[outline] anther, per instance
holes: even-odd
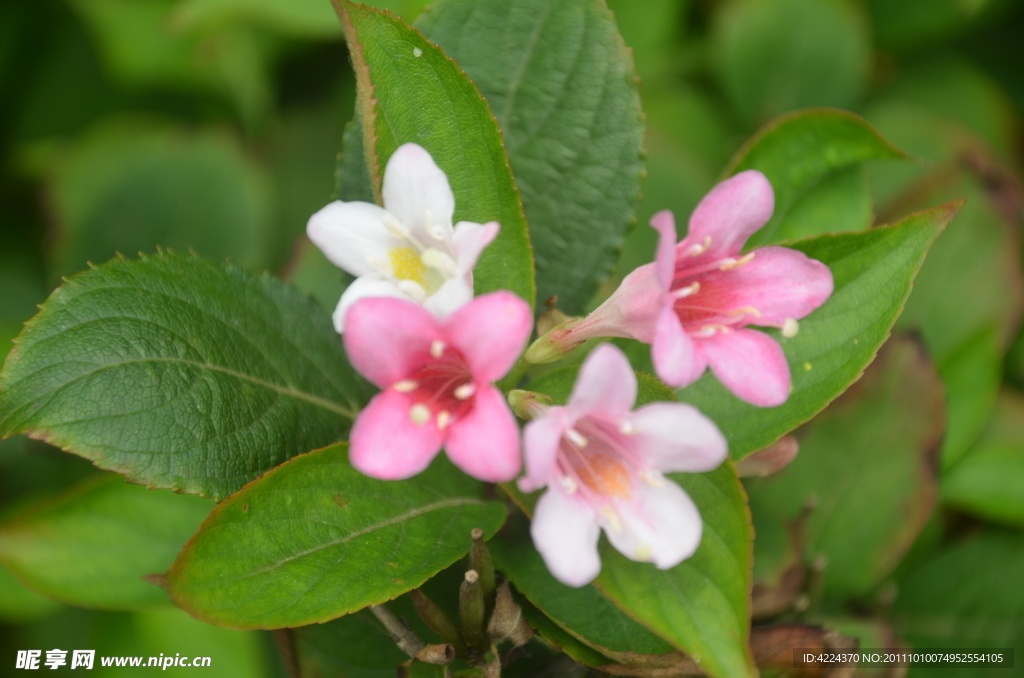
[[[730,258],[724,259],[722,264],[720,265],[719,270],[724,271],[736,269],[750,262],[755,256],[756,252],[751,252],[738,259]]]
[[[627,435],[631,435],[636,433],[636,427],[632,422],[626,421],[621,423],[618,429],[620,433]]]
[[[639,562],[647,562],[651,560],[653,556],[653,549],[647,544],[641,543],[636,546],[635,554],[635,560]]]
[[[611,507],[605,505],[601,507],[601,511],[607,520],[608,520],[609,526],[615,533],[621,533],[622,529],[622,525],[619,517]]]
[[[672,296],[677,299],[681,299],[696,294],[701,288],[699,282],[693,282],[692,284],[678,289],[672,292]]]
[[[799,324],[795,318],[787,318],[782,326],[781,331],[782,336],[786,338],[793,338],[799,333]]]
[[[410,233],[408,229],[392,215],[386,212],[382,219],[383,224],[390,234],[396,237],[404,239],[408,239]]]
[[[695,257],[702,254],[709,249],[712,241],[711,236],[706,236],[703,243],[693,245],[690,249],[690,255]]]
[[[456,271],[456,262],[447,254],[435,248],[428,248],[421,254],[420,258],[423,264],[431,268],[435,269],[448,276],[453,277]]]
[[[408,393],[417,389],[419,385],[417,381],[413,380],[403,380],[395,383],[392,387],[397,391],[403,393]]]
[[[745,315],[751,315],[755,317],[761,317],[760,311],[754,307],[747,306],[730,312],[729,313],[730,316]]]
[[[648,485],[656,488],[665,486],[665,482],[661,474],[648,471],[641,471],[637,473],[643,481]]]
[[[423,425],[427,423],[430,419],[431,414],[429,409],[424,404],[417,403],[410,408],[409,415],[410,419],[414,424]]]
[[[460,400],[465,400],[471,397],[475,394],[476,388],[472,381],[461,385],[454,390],[455,397]]]
[[[570,495],[575,494],[578,490],[578,485],[576,481],[571,477],[567,476],[563,476],[561,482],[564,489],[566,493]]]
[[[441,411],[437,416],[437,425],[439,430],[444,430],[450,425],[451,421],[451,414],[447,411]]]
[[[434,340],[430,346],[430,353],[432,357],[436,359],[440,359],[443,355],[446,348],[445,342],[438,340]]]
[[[727,326],[718,324],[710,324],[702,327],[696,334],[696,336],[703,337],[710,337],[719,332],[726,333],[731,329]]]
[[[426,300],[427,295],[423,287],[413,280],[404,279],[399,281],[397,285],[398,289],[416,301],[420,303]]]
[[[584,448],[588,445],[588,440],[574,428],[569,428],[565,435],[568,439],[579,448]]]

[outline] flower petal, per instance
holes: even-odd
[[[828,266],[807,256],[801,252],[789,248],[773,246],[754,250],[752,260],[736,269],[711,272],[702,277],[702,295],[713,292],[715,306],[726,312],[752,308],[757,312],[748,315],[747,322],[757,325],[782,327],[786,320],[803,318],[824,303],[833,292],[833,277]]]
[[[521,491],[529,493],[544,487],[550,481],[561,439],[566,427],[563,422],[564,407],[553,407],[548,409],[545,415],[526,424],[524,428],[524,449],[526,460],[527,475],[519,479],[518,486]]]
[[[378,277],[372,274],[368,274],[360,277],[353,281],[343,293],[335,310],[332,317],[336,331],[340,334],[344,333],[345,316],[352,305],[361,299],[371,297],[388,297],[414,301],[406,295],[392,282]]]
[[[571,587],[580,587],[592,581],[600,571],[601,563],[597,548],[600,532],[593,510],[579,495],[566,495],[558,482],[552,484],[537,504],[531,526],[531,533],[535,545],[553,576],[561,582]]]
[[[357,418],[350,435],[350,461],[356,469],[371,477],[387,480],[404,479],[415,475],[426,469],[441,447],[443,436],[433,421],[420,425],[415,424],[410,418],[409,413],[412,402],[408,395],[389,389],[375,396]]]
[[[630,411],[635,403],[637,392],[637,382],[635,374],[626,356],[613,344],[606,343],[599,346],[588,355],[580,370],[567,405],[567,409],[573,419],[596,415],[599,419],[617,419]]]
[[[335,201],[315,213],[307,222],[307,235],[332,263],[357,277],[379,270],[375,264],[389,265],[388,253],[392,248],[405,246],[403,241],[393,236],[384,226],[382,221],[387,212],[378,206],[363,202],[347,202]]]
[[[706,472],[718,467],[727,458],[727,443],[722,433],[712,421],[692,406],[680,403],[656,402],[647,405],[626,416],[623,421],[631,426],[632,431],[626,439],[633,448],[641,452],[645,463],[652,469],[663,472]]]
[[[471,302],[473,298],[473,290],[471,274],[446,280],[437,291],[432,294],[423,302],[423,306],[440,319],[446,318],[458,309]]]
[[[500,227],[499,222],[489,222],[483,225],[471,222],[461,221],[455,227],[452,242],[455,254],[457,274],[464,275],[471,272],[475,266],[483,250],[497,237]]]
[[[652,346],[652,360],[658,377],[672,387],[681,388],[689,385],[698,379],[706,369],[707,364],[702,354],[695,345],[693,340],[686,334],[678,317],[671,306],[666,306],[658,319]]]
[[[451,426],[445,446],[449,459],[467,474],[485,482],[504,482],[512,480],[519,474],[522,464],[520,454],[519,431],[508,405],[500,392],[488,384],[478,384],[473,407],[467,415]]]
[[[532,314],[527,303],[511,292],[499,291],[478,297],[449,316],[444,324],[448,338],[460,350],[467,361],[476,379],[481,382],[491,382],[505,375],[511,368],[522,352],[532,328]]]
[[[430,346],[434,340],[443,340],[444,335],[435,318],[417,303],[394,298],[377,297],[362,299],[353,304],[346,314],[343,342],[351,364],[362,375],[381,389],[403,379],[430,360]]]
[[[669,210],[663,210],[654,215],[650,222],[651,226],[660,233],[655,258],[658,283],[663,291],[667,292],[670,288],[675,268],[676,244],[677,232],[673,213]]]
[[[655,336],[657,319],[665,305],[665,295],[657,280],[655,263],[639,266],[625,277],[613,294],[593,312],[575,325],[559,339],[566,343],[580,343],[590,338],[609,337],[631,338],[650,344]]]
[[[790,388],[790,371],[785,355],[778,343],[765,333],[749,329],[740,329],[716,333],[710,337],[699,340],[700,348],[718,379],[739,398],[755,405],[763,407],[779,406],[788,399]]]
[[[696,245],[703,245],[710,237],[710,244],[700,259],[725,257],[738,254],[749,237],[769,221],[774,209],[774,195],[771,185],[765,175],[755,170],[747,170],[719,183],[704,197],[691,215],[687,237],[677,247],[681,256],[689,256],[687,250]]]
[[[452,218],[454,211],[454,198],[447,177],[424,148],[414,143],[406,143],[398,148],[388,160],[383,178],[382,195],[385,208],[428,247],[442,241],[450,241],[452,234]],[[439,239],[428,233],[427,226],[439,226],[443,237]],[[429,212],[431,224],[425,221]]]
[[[656,484],[636,483],[631,500],[616,502],[617,523],[605,519],[600,521],[612,545],[630,559],[641,562],[653,562],[659,569],[670,569],[695,553],[700,543],[702,534],[702,522],[698,509],[690,498],[676,483],[664,478],[656,478]]]

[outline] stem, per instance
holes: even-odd
[[[511,390],[516,388],[532,364],[526,361],[524,357],[520,358],[507,375],[503,379],[495,384],[502,392],[506,394]]]
[[[415,658],[426,646],[413,631],[403,624],[392,612],[382,605],[372,606],[368,608],[382,624],[398,647],[409,656]]]

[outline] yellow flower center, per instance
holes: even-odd
[[[426,290],[427,282],[428,267],[423,263],[419,254],[410,247],[392,248],[388,254],[394,276],[400,280],[410,280],[418,284]]]

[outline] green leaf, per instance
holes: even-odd
[[[196,134],[150,124],[122,122],[99,127],[84,137],[58,165],[49,182],[48,191],[58,227],[57,245],[51,261],[54,278],[83,269],[87,262],[105,262],[117,253],[151,252],[159,246],[188,250],[219,260],[228,257],[256,269],[280,263],[274,240],[272,192],[268,178],[229,136],[213,130]]]
[[[175,604],[208,623],[237,628],[280,628],[323,622],[391,599],[418,586],[469,551],[471,529],[479,527],[490,537],[504,523],[505,509],[501,503],[483,501],[483,485],[463,474],[444,459],[437,459],[425,473],[406,481],[382,481],[363,476],[350,465],[345,444],[312,452],[284,464],[221,503],[186,546],[168,573],[169,592]]]
[[[380,623],[367,611],[360,611],[322,624],[309,625],[287,630],[294,645],[295,655],[301,676],[312,678],[316,676],[343,676],[347,678],[395,678],[396,667],[409,659],[397,646]]]
[[[964,3],[957,0],[902,0],[896,3],[885,0],[866,0],[865,5],[870,10],[878,41],[886,48],[906,52],[921,48],[929,44],[942,41],[971,29],[981,20],[992,17],[994,11],[1011,4],[1002,0],[976,0],[970,3]]]
[[[738,151],[725,171],[726,176],[750,169],[760,170],[770,180],[775,193],[775,212],[771,220],[748,240],[747,249],[796,237],[841,231],[852,222],[857,229],[864,228],[865,201],[870,201],[866,189],[856,175],[834,178],[836,174],[860,165],[869,160],[906,158],[902,152],[887,141],[862,118],[844,111],[813,109],[787,115],[767,125]],[[811,208],[824,220],[814,225],[808,225],[808,215],[800,213]],[[795,213],[793,223],[789,224],[791,208]],[[812,205],[799,205],[802,198]]]
[[[612,663],[610,659],[586,645],[533,605],[523,595],[516,595],[516,601],[528,622],[545,641],[556,649],[566,653],[576,661],[587,666],[597,667]],[[491,545],[493,555],[496,540],[492,540]],[[629,623],[635,626],[635,622],[629,619]],[[603,600],[606,605],[608,600]],[[503,572],[508,575],[507,570]]]
[[[697,662],[707,674],[718,678],[756,675],[749,650],[751,542],[753,537],[746,497],[730,462],[709,473],[669,475],[692,497],[704,520],[702,541],[695,555],[670,570],[660,570],[651,564],[633,562],[613,549],[604,537],[601,543],[602,571],[593,585],[622,611]],[[513,581],[531,602],[590,646],[616,652],[662,653],[665,647],[634,631],[628,639],[616,639],[625,621],[609,613],[603,617],[593,612],[595,603],[592,593],[562,585],[541,571]],[[579,367],[555,371],[530,383],[528,388],[551,396],[555,402],[566,402]],[[653,377],[638,372],[638,406],[655,401],[675,400],[670,390]],[[529,566],[530,554],[524,554],[525,548],[514,554],[526,563],[514,562],[512,569]],[[526,510],[530,508],[537,495],[531,495],[525,501],[516,496]]]
[[[1001,380],[1001,359],[998,333],[995,326],[989,326],[971,338],[948,357],[939,367],[946,388],[948,411],[948,426],[942,449],[941,459],[944,470],[953,465],[968,451],[981,434],[990,418],[998,396]]]
[[[72,605],[108,609],[134,609],[167,603],[167,596],[160,588],[144,581],[143,576],[165,570],[181,547],[213,507],[213,503],[198,497],[178,495],[164,490],[157,491],[126,483],[117,476],[105,474],[84,482],[50,500],[42,502],[7,519],[0,527],[0,561],[34,590]]]
[[[643,119],[633,61],[604,2],[593,0],[438,0],[417,20],[417,26],[463,68],[487,100],[500,125],[528,220],[536,257],[538,300],[557,295],[560,309],[571,314],[580,314],[601,281],[609,276],[628,229],[635,222],[642,174]]]
[[[853,3],[842,0],[741,0],[721,6],[716,14],[711,35],[711,51],[722,87],[736,109],[749,124],[758,124],[787,111],[810,106],[829,106],[847,108],[854,104],[867,82],[871,58],[869,27],[865,16]]]
[[[853,165],[828,174],[816,185],[795,201],[774,232],[773,240],[780,242],[797,240],[826,233],[861,231],[870,228],[873,218],[873,207],[867,179],[867,171],[863,165]]]
[[[906,577],[901,585],[892,616],[898,634],[914,648],[975,647],[1021,647],[1024,643],[1024,584],[1018,574],[1024,570],[1024,536],[1018,531],[1005,531],[988,528],[959,543],[948,547]],[[945,667],[935,670],[914,669],[914,674],[922,676],[999,676],[1007,674],[1004,668],[982,672],[972,668],[960,673]]]
[[[753,507],[774,523],[787,524],[795,521],[808,505],[814,506],[805,529],[806,554],[809,561],[822,556],[828,560],[823,582],[825,594],[842,599],[866,594],[895,568],[917,537],[932,512],[937,496],[936,459],[944,428],[944,396],[939,374],[916,342],[896,335],[887,343],[862,379],[797,434],[801,449],[796,459],[776,475],[745,482]],[[760,546],[755,539],[755,560]]]
[[[57,611],[61,607],[58,603],[33,591],[21,583],[7,568],[0,566],[0,623],[9,624],[23,624],[43,619]]]
[[[1005,350],[1014,337],[1024,305],[1024,285],[1016,227],[1006,221],[980,180],[963,176],[951,186],[937,193],[941,196],[958,195],[967,201],[957,219],[936,242],[921,270],[897,327],[921,331],[937,362],[945,363],[956,350],[981,331],[995,324],[998,331],[1000,348]]]
[[[292,456],[340,439],[347,431],[367,389],[348,367],[340,342],[323,310],[310,298],[270,276],[255,277],[237,266],[217,264],[193,256],[167,253],[135,260],[117,259],[73,277],[53,293],[19,338],[0,375],[0,435],[24,433],[51,443],[146,484],[221,498]]]
[[[1006,390],[1000,395],[993,418],[977,445],[943,474],[941,489],[944,503],[990,520],[1024,526],[1024,397],[1014,391]]]
[[[372,182],[367,165],[363,140],[364,132],[358,108],[345,129],[343,139],[343,151],[338,160],[335,174],[336,186],[335,191],[338,199],[348,202],[352,201],[373,202],[374,198]]]
[[[498,125],[475,85],[438,47],[395,17],[345,0],[336,0],[356,74],[359,111],[364,129],[364,148],[375,194],[379,194],[383,168],[391,154],[403,143],[415,142],[427,150],[448,177],[455,199],[455,221],[500,222],[501,230],[495,241],[485,249],[473,274],[476,294],[507,288],[533,304],[536,296],[531,246],[525,217],[504,149]]]
[[[630,664],[630,655],[637,654],[661,655],[673,652],[675,648],[629,617],[593,586],[571,588],[557,581],[549,572],[525,529],[493,539],[489,546],[497,568],[515,584],[517,590],[562,632],[578,643],[582,642],[589,651],[576,652],[587,665],[598,666],[616,661]],[[593,649],[600,653],[594,658]]]
[[[680,400],[694,405],[719,425],[729,442],[731,456],[737,460],[769,445],[789,431],[806,422],[853,383],[873,359],[899,315],[927,250],[961,205],[952,203],[911,215],[896,224],[859,233],[820,236],[789,245],[830,267],[836,285],[832,297],[821,307],[801,322],[798,336],[786,340],[775,329],[767,332],[779,341],[787,356],[792,376],[792,391],[786,404],[775,408],[761,408],[745,403],[728,392],[709,372],[692,386],[678,391]]]

